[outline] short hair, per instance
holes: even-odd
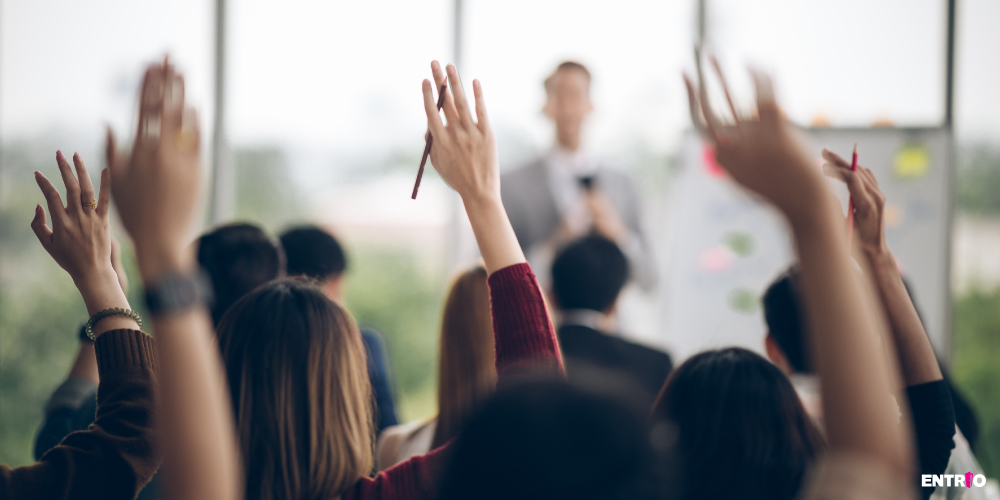
[[[591,74],[587,68],[581,63],[574,61],[564,61],[558,65],[554,71],[544,80],[543,85],[547,92],[548,91],[551,81],[556,74],[563,71],[579,71],[585,75],[588,85],[592,80]]]
[[[517,498],[526,500],[541,499],[663,499],[669,492],[667,482],[659,480],[665,469],[651,432],[646,408],[640,409],[614,394],[604,394],[557,379],[524,379],[500,385],[496,394],[460,434],[452,447],[450,462],[442,477],[439,498],[445,500],[472,498],[483,500]]]
[[[616,243],[602,236],[592,235],[577,240],[564,247],[558,254],[552,264],[552,276],[553,292],[560,309],[587,309],[602,312],[607,311],[614,303],[628,279],[629,267],[627,259]]]
[[[314,225],[304,225],[287,230],[279,237],[285,252],[287,260],[287,272],[289,276],[304,275],[320,281],[339,276],[346,270],[347,262],[345,254],[342,247],[335,237],[328,232]]]
[[[653,407],[652,415],[676,424],[680,457],[688,472],[715,470],[725,472],[725,481],[708,481],[687,473],[679,484],[683,499],[726,500],[737,498],[763,498],[777,500],[792,500],[796,498],[808,468],[825,447],[822,436],[809,417],[789,379],[773,364],[756,353],[738,347],[703,352],[690,358],[672,372]]]
[[[214,302],[211,312],[214,324],[218,324],[226,310],[238,300],[259,286],[284,275],[284,257],[280,247],[258,226],[247,223],[234,223],[219,227],[201,236],[197,242],[197,261],[209,276],[214,292]]]
[[[799,373],[812,373],[812,365],[810,361],[801,297],[798,287],[798,270],[794,267],[789,269],[769,285],[762,298],[764,317],[770,335],[782,350],[792,369]]]

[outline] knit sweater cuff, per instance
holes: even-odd
[[[95,343],[95,349],[99,373],[102,379],[108,374],[118,371],[136,367],[154,370],[155,366],[154,342],[152,338],[141,331],[126,329],[118,329],[105,332],[98,337]]]
[[[528,263],[520,263],[498,270],[491,274],[488,279],[490,291],[496,350],[496,362],[498,373],[504,369],[515,365],[532,364],[540,361],[544,364],[555,362],[561,370],[562,363],[559,354],[554,330],[536,278]]]

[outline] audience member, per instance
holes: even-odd
[[[691,113],[695,126],[715,149],[717,161],[736,182],[770,202],[787,220],[792,231],[800,265],[802,295],[810,331],[808,342],[816,369],[823,382],[823,404],[828,450],[808,473],[798,497],[806,500],[823,499],[895,499],[912,498],[913,453],[908,435],[909,409],[891,407],[887,402],[892,390],[896,369],[879,350],[886,337],[867,282],[857,275],[849,255],[840,208],[802,147],[792,126],[781,117],[769,78],[752,71],[757,97],[755,113],[740,113],[736,108],[717,62],[712,60],[729,106],[730,118],[725,122],[712,110],[701,69],[701,55],[696,52],[699,79],[697,87],[686,77]],[[719,470],[709,464],[708,470],[692,470],[685,474],[684,494],[688,498],[719,498],[718,493],[739,488],[725,480],[734,470]],[[701,363],[695,358],[690,366],[679,366],[664,388],[656,410],[669,414],[682,408],[663,407],[684,387],[674,387]],[[721,401],[742,396],[726,388],[718,393],[699,393],[698,400]],[[723,372],[735,367],[735,359],[727,362],[722,354],[708,354],[702,359],[714,361],[715,370]],[[765,498],[765,494],[758,490],[747,490],[732,498]],[[691,450],[682,443],[698,439],[681,429],[682,452]],[[714,471],[711,482],[697,479],[710,471]],[[716,420],[729,411],[728,407],[720,407]],[[786,381],[784,392],[792,392]],[[801,417],[804,426],[810,421]]]
[[[668,461],[672,431],[662,423],[651,429],[647,422],[647,406],[624,397],[619,386],[611,387],[612,392],[550,379],[528,379],[502,387],[458,438],[449,466],[442,481],[440,500],[464,499],[577,500],[664,500],[673,498],[667,473],[676,467]]]
[[[373,465],[371,387],[362,359],[364,349],[360,334],[350,314],[324,294],[312,281],[290,278],[267,283],[239,301],[224,315],[217,334],[229,380],[242,461],[246,468],[246,497],[250,499],[295,498],[435,498],[446,446],[408,460],[372,478],[368,477]],[[488,121],[479,81],[473,81],[478,122],[473,120],[454,66],[447,67],[447,78],[436,60],[432,65],[436,86],[425,80],[422,85],[428,124],[435,139],[431,154],[432,165],[463,200],[489,276],[498,379],[502,380],[518,368],[536,366],[561,369],[561,360],[540,289],[524,257],[500,201],[496,143]],[[443,110],[448,120],[444,126],[436,108],[432,89],[449,82]]]
[[[339,303],[343,303],[344,276],[347,266],[346,256],[339,242],[329,233],[315,226],[300,226],[286,231],[280,237],[281,244],[284,249],[287,260],[287,272],[289,276],[303,275],[316,280],[328,298]],[[397,424],[392,385],[392,378],[383,338],[379,332],[371,328],[361,327],[360,331],[367,355],[367,369],[374,394],[375,412],[375,430],[379,432],[386,428]]]
[[[457,435],[471,417],[483,404],[493,392],[496,383],[495,358],[489,289],[486,270],[480,265],[459,275],[452,284],[446,299],[441,328],[437,400],[438,412],[435,418],[385,429],[379,437],[376,452],[377,469],[382,470],[407,459],[443,445]]]
[[[556,144],[543,156],[505,175],[501,184],[503,200],[518,239],[534,268],[542,270],[543,285],[547,285],[547,273],[552,259],[559,248],[568,242],[592,232],[613,240],[622,247],[630,262],[631,276],[643,289],[650,290],[656,285],[657,275],[655,261],[641,227],[641,205],[631,176],[587,152],[582,144],[584,123],[594,108],[590,98],[591,74],[585,66],[576,62],[568,61],[560,64],[544,82],[547,99],[542,112],[554,122]]]
[[[259,286],[284,275],[284,256],[281,248],[257,225],[246,223],[234,223],[221,226],[201,236],[197,241],[197,262],[210,278],[214,294],[214,300],[211,311],[214,325],[217,325],[228,308],[238,300]]]
[[[555,307],[559,310],[560,325],[557,331],[560,345],[565,358],[569,378],[580,383],[588,370],[596,368],[623,373],[632,378],[631,383],[639,384],[648,393],[650,406],[672,368],[672,361],[667,353],[623,339],[617,334],[616,307],[618,297],[628,278],[628,260],[615,242],[594,234],[572,242],[559,252],[552,265],[552,295]]]

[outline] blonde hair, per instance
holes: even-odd
[[[366,353],[359,330],[350,314],[340,306],[330,301],[312,281],[301,278],[286,278],[264,285],[237,302],[222,318],[218,334],[232,395],[239,443],[246,476],[246,498],[250,500],[281,500],[326,499],[337,497],[371,471],[373,464],[372,392],[367,372]]]
[[[470,416],[477,411],[494,392],[496,383],[495,356],[490,299],[486,270],[482,267],[476,267],[459,275],[452,284],[444,308],[441,332],[438,388],[438,416],[432,447],[438,447],[457,435]]]

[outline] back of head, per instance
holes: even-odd
[[[768,328],[769,335],[775,340],[793,369],[800,373],[812,373],[812,369],[808,354],[805,324],[805,316],[802,306],[801,296],[798,289],[798,272],[795,268],[791,268],[774,281],[765,292],[762,300],[765,320]]]
[[[791,384],[781,371],[766,359],[746,349],[730,348],[700,353],[676,368],[667,381],[653,408],[654,416],[675,422],[678,428],[680,451],[684,465],[684,499],[744,499],[791,500],[796,497],[806,470],[822,446],[822,438],[805,412]]]
[[[552,286],[557,305],[561,310],[584,309],[605,312],[613,306],[619,294],[627,281],[629,272],[627,259],[616,243],[604,237],[594,235],[584,237],[569,244],[558,253],[552,264]]]
[[[561,380],[550,379],[520,382],[502,387],[459,436],[442,482],[440,500],[475,498],[480,500],[503,499],[603,499],[662,499],[662,482],[658,480],[661,469],[650,441],[645,415],[614,397],[592,393]]]
[[[246,498],[252,500],[323,498],[335,498],[372,469],[373,425],[371,411],[371,388],[367,373],[365,349],[358,329],[349,313],[328,299],[312,281],[304,278],[284,278],[259,288],[236,303],[223,317],[217,332],[229,382],[246,480]]]
[[[482,267],[477,267],[459,275],[452,285],[446,300],[442,323],[439,369],[437,426],[432,446],[440,446],[459,433],[470,416],[476,412],[494,391],[497,378],[495,367],[495,354],[490,299],[486,270]]]
[[[197,260],[210,277],[214,291],[214,303],[212,309],[213,322],[217,325],[228,308],[242,297],[262,284],[284,275],[284,259],[280,248],[257,226],[245,223],[236,223],[222,226],[200,237],[197,246]]]
[[[340,276],[345,271],[347,264],[345,254],[340,244],[330,233],[316,226],[300,226],[288,230],[279,237],[286,255],[288,276],[303,275],[321,281]]]
[[[571,71],[579,72],[589,84],[592,78],[590,71],[584,64],[574,61],[564,61],[558,65],[551,75],[544,80],[543,85],[548,92],[553,79],[556,75],[562,72],[573,72]]]

